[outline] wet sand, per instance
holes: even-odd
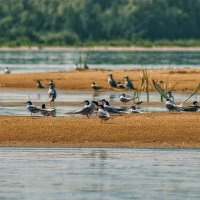
[[[119,70],[115,71],[103,70],[87,70],[83,71],[58,72],[46,73],[38,73],[16,74],[6,74],[8,75],[0,74],[0,89],[36,89],[36,81],[39,80],[46,86],[50,80],[54,80],[57,89],[68,90],[92,90],[90,86],[93,81],[98,85],[103,86],[104,89],[101,91],[109,91],[110,89],[107,83],[107,75],[112,72],[115,80],[124,83],[124,76],[128,75],[133,82],[136,88],[140,88],[140,79],[142,71],[140,70]],[[170,69],[168,70],[148,70],[150,77],[158,82],[163,81],[169,85],[170,83],[173,84],[178,83],[172,91],[181,92],[189,92],[193,91],[200,81],[200,69],[178,69],[174,70]],[[152,86],[150,86],[150,91],[154,90]]]
[[[164,113],[152,113],[148,114],[135,114],[131,115],[117,116],[109,120],[106,124],[101,123],[99,118],[93,116],[89,119],[82,117],[8,117],[4,116],[0,117],[0,122],[1,126],[0,133],[0,146],[7,146],[52,147],[102,147],[149,148],[200,148],[200,117],[199,113],[178,113],[174,114]]]

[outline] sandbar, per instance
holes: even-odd
[[[138,69],[139,70],[91,70],[77,71],[77,70],[65,72],[57,72],[35,73],[9,74],[0,74],[0,89],[36,89],[36,81],[40,80],[46,87],[50,80],[54,81],[57,89],[68,90],[79,90],[92,91],[91,87],[91,83],[94,82],[98,85],[103,87],[102,92],[107,91],[116,91],[110,89],[107,82],[108,74],[112,73],[115,80],[118,82],[124,83],[124,76],[128,75],[131,81],[133,81],[135,88],[139,89],[141,84],[141,77],[142,71]],[[150,78],[150,83],[152,78],[158,82],[163,82],[162,87],[167,87],[177,83],[177,84],[172,91],[181,92],[192,92],[196,86],[200,83],[200,68],[193,68],[189,69],[179,69],[147,70]],[[149,86],[149,91],[155,91],[151,83]]]
[[[200,148],[200,117],[199,113],[176,113],[172,114],[165,112],[167,113],[159,113],[137,114],[118,116],[114,117],[105,123],[101,123],[99,118],[97,116],[93,116],[89,119],[83,116],[84,117],[20,117],[12,116],[14,117],[0,116],[0,122],[1,126],[0,133],[0,146],[17,146],[40,147],[106,147],[137,148]]]

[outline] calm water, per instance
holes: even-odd
[[[3,106],[5,107],[0,106],[0,115],[5,116],[30,116],[30,112],[27,110],[25,106]],[[80,109],[83,107],[80,105],[78,106],[56,106],[56,112],[55,116],[80,116],[82,115],[77,115],[69,114],[69,112],[72,112]],[[156,112],[163,112],[167,111],[166,107],[164,106],[141,106],[139,110],[143,113]],[[124,110],[120,112],[126,114],[130,114],[130,110],[129,107],[131,106],[123,106]],[[43,116],[39,113],[37,113],[36,116]],[[95,111],[93,115],[95,115],[98,113],[96,112]]]
[[[4,70],[5,66],[9,66],[13,73],[34,72],[59,71],[68,71],[74,69],[75,64],[79,62],[79,58],[82,57],[83,62],[86,54],[89,53],[89,58],[88,63],[90,68],[113,69],[124,69],[147,68],[181,68],[196,67],[200,67],[200,51],[188,51],[190,52],[182,51],[170,51],[172,52],[154,51],[150,52],[146,51],[106,51],[49,51],[40,50],[36,51],[0,51],[0,72]]]
[[[84,91],[58,91],[58,96],[55,102],[72,102],[77,103],[77,105],[71,106],[56,106],[56,116],[72,116],[66,113],[78,110],[84,105],[80,103],[87,99],[92,100],[98,101],[102,99],[106,99],[110,101],[112,106],[112,102],[120,102],[119,100],[120,92],[113,92],[95,93],[87,91],[83,92]],[[45,102],[49,102],[48,96],[46,90],[31,91],[21,90],[1,90],[0,103],[11,102],[26,102],[30,97],[33,103]],[[25,105],[23,106],[0,106],[0,115],[11,115],[28,116],[31,114],[27,110]],[[145,113],[148,112],[162,112],[167,111],[163,102],[163,106],[142,106],[140,111]],[[174,95],[176,102],[180,102],[188,96],[188,94],[180,93],[174,93]],[[158,93],[150,93],[150,102],[160,102],[160,97]],[[200,101],[200,95],[195,95],[189,100],[190,102],[195,101]],[[144,103],[146,100],[146,94],[142,92],[141,99]],[[125,113],[129,113],[128,106],[124,106],[126,107]],[[126,94],[131,97],[131,92]],[[122,104],[119,105],[123,106]]]
[[[173,200],[200,199],[200,150],[179,150],[173,149],[169,150],[151,149],[131,149],[77,148],[0,148],[0,199],[7,199],[52,200],[58,199],[61,200],[88,200],[103,199],[107,200],[144,199],[161,200],[159,199]]]
[[[88,99],[89,100],[93,100],[98,101],[102,99],[106,99],[112,102],[120,102],[119,97],[124,91],[119,92],[115,91],[116,92],[109,91],[111,92],[105,92],[95,93],[88,91],[71,91],[57,90],[57,95],[56,102],[81,102]],[[25,102],[31,98],[32,102],[48,102],[49,100],[47,93],[48,93],[47,89],[45,90],[14,90],[1,90],[0,93],[0,103],[3,102]],[[181,93],[173,93],[176,102],[180,102],[190,95],[191,94]],[[160,96],[157,92],[154,92],[150,93],[150,101],[153,102],[159,102],[160,100]],[[193,100],[199,101],[200,97],[197,93],[196,95],[192,96],[189,101],[195,101]],[[140,100],[145,101],[146,101],[146,93],[141,93],[141,95]],[[132,93],[130,92],[125,92],[127,96],[132,97]]]

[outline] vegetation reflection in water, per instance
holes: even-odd
[[[74,69],[81,56],[85,54],[89,54],[88,63],[89,68],[106,69],[116,70],[117,69],[127,69],[150,68],[155,69],[172,68],[178,68],[199,67],[200,59],[198,51],[181,52],[153,51],[152,52],[148,51],[107,51],[50,51],[41,50],[37,51],[0,51],[0,72],[4,70],[5,66],[9,66],[12,72],[13,73],[36,72],[59,71],[68,71]]]

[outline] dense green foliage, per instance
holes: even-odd
[[[200,40],[200,0],[0,0],[0,45],[13,45],[17,46],[24,45],[81,45],[85,44],[90,45],[96,44],[125,45],[133,45],[131,44],[151,46],[152,42],[157,41],[153,44],[167,45],[169,40],[174,41],[176,45],[183,45],[185,40],[190,45],[194,45],[196,40]]]

